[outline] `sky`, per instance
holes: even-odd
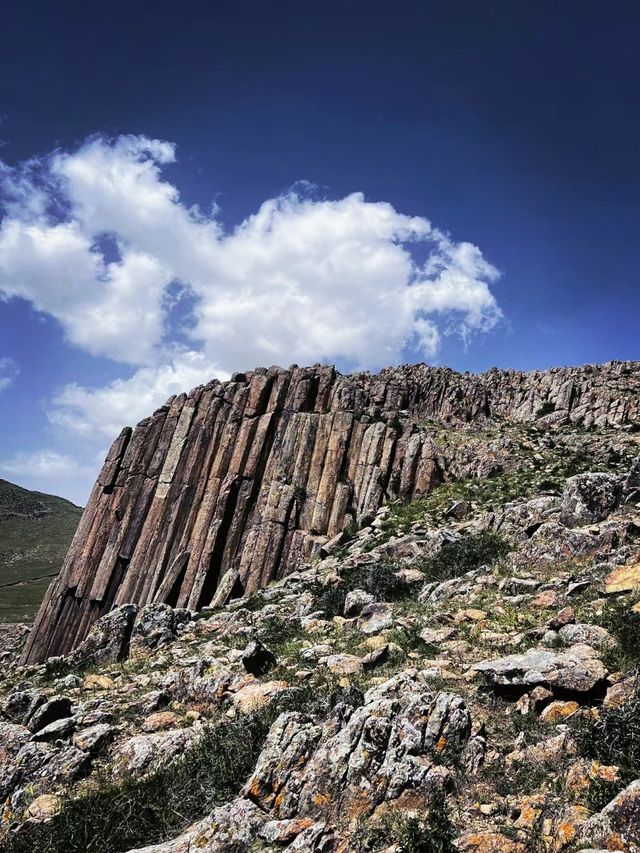
[[[259,365],[330,362],[345,371],[419,360],[477,373],[494,366],[524,370],[638,357],[640,134],[638,44],[640,8],[628,2],[393,2],[148,2],[113,0],[108,4],[33,1],[4,8],[0,76],[0,477],[84,504],[107,448],[123,425],[133,425],[176,392]]]

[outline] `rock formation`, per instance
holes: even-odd
[[[157,415],[181,439],[181,448],[160,441],[143,444],[153,418],[111,456],[84,524],[89,528],[74,546],[61,586],[52,593],[83,608],[106,611],[69,653],[38,663],[19,663],[28,628],[0,632],[0,848],[7,853],[277,853],[396,853],[436,849],[442,853],[640,853],[640,437],[634,415],[638,372],[624,364],[572,372],[575,389],[565,410],[554,403],[569,371],[510,379],[522,387],[508,412],[487,390],[485,402],[470,415],[465,398],[449,388],[425,414],[428,378],[488,388],[506,377],[464,377],[420,367],[383,373],[420,379],[421,389],[396,417],[383,398],[371,404],[374,377],[339,377],[324,369],[298,374],[331,378],[324,411],[294,410],[290,403],[273,412],[273,434],[252,469],[232,456],[251,456],[255,442],[236,441],[223,464],[214,418],[203,435],[215,392],[227,402],[257,379],[203,388]],[[352,529],[325,542],[331,529],[307,521],[282,527],[276,578],[255,593],[214,607],[176,607],[183,590],[191,595],[190,561],[168,602],[152,592],[163,584],[156,567],[197,544],[195,517],[206,507],[207,519],[217,519],[216,493],[206,505],[215,466],[242,479],[224,534],[226,569],[214,595],[229,596],[226,575],[250,585],[242,567],[247,538],[277,529],[261,490],[283,492],[304,482],[315,497],[348,488],[345,517],[357,519]],[[124,553],[129,540],[139,568],[134,579],[152,591],[147,598],[111,607],[129,573],[108,580],[113,598],[91,599],[101,559]],[[333,480],[322,480],[328,463],[314,465],[312,441],[292,451],[291,424],[311,422],[327,448],[336,418],[353,417],[349,441],[329,458]],[[385,466],[368,450],[357,469],[365,434],[380,426],[394,437]],[[368,405],[339,409],[338,389],[356,389]],[[424,495],[418,479],[432,465],[431,493],[413,501],[392,501],[394,494]],[[309,560],[288,545],[294,536],[322,547]],[[585,395],[591,395],[599,425],[578,423]],[[376,512],[360,500],[367,480],[380,488]],[[241,504],[244,481],[238,472],[256,471],[255,495]],[[144,488],[152,489],[135,538],[131,532]],[[191,399],[190,429],[178,426]],[[75,570],[79,595],[66,593]],[[253,418],[256,437],[267,405]],[[233,429],[247,430],[244,414]]]
[[[172,399],[133,429],[124,429],[109,451],[60,574],[47,594],[23,659],[34,663],[77,647],[98,618],[117,605],[161,603],[196,610],[246,595],[295,570],[305,559],[351,524],[362,525],[385,501],[413,499],[430,492],[444,478],[447,461],[434,441],[432,424],[481,424],[491,419],[516,423],[537,422],[542,428],[567,422],[585,427],[624,429],[640,422],[640,363],[617,363],[528,373],[492,370],[482,375],[459,374],[447,369],[417,365],[342,376],[331,367],[258,369],[223,383],[215,381]]]

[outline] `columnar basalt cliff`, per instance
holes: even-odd
[[[215,381],[172,399],[134,429],[124,429],[108,453],[59,577],[49,590],[23,658],[30,663],[75,648],[100,616],[120,604],[162,602],[195,610],[245,595],[292,571],[324,543],[351,524],[362,524],[384,501],[411,499],[429,492],[443,479],[446,462],[433,438],[433,424],[484,423],[492,419],[517,423],[567,420],[588,427],[619,429],[640,424],[640,363],[615,363],[528,373],[492,370],[482,375],[459,374],[447,369],[417,365],[386,369],[379,374],[340,375],[331,367],[258,369],[223,383]]]

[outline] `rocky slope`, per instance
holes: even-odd
[[[559,415],[542,407],[546,391],[507,411],[494,402],[474,416],[455,392],[457,409],[425,425],[441,474],[428,493],[411,492],[412,500],[382,499],[345,532],[320,540],[316,552],[282,577],[237,599],[196,610],[156,601],[123,604],[100,617],[71,653],[39,664],[18,664],[23,636],[7,637],[0,686],[0,792],[4,805],[0,836],[7,852],[77,853],[237,853],[241,851],[340,851],[525,853],[598,850],[640,852],[640,438],[634,427],[635,367],[612,364],[594,384],[601,399],[628,401],[598,406],[598,423],[572,420],[573,403]],[[454,376],[455,381],[483,388],[488,379]]]
[[[82,509],[62,498],[25,489],[0,478],[0,623],[32,619],[35,615],[47,588],[60,569],[82,514]]]
[[[455,447],[451,456],[441,437],[445,426],[493,423],[563,425],[620,431],[640,425],[640,363],[614,363],[530,373],[493,370],[478,376],[418,365],[388,369],[379,373],[342,376],[330,367],[257,370],[226,383],[214,382],[175,398],[132,430],[126,428],[113,445],[96,484],[61,573],[40,612],[24,661],[39,662],[51,654],[67,653],[84,638],[96,620],[118,604],[163,602],[196,610],[248,594],[295,569],[332,538],[351,525],[362,526],[385,501],[416,499],[451,477],[488,474],[494,461],[491,452],[474,461],[464,448]]]

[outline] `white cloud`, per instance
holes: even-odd
[[[18,374],[19,370],[17,365],[14,360],[8,357],[0,357],[0,392],[1,392],[10,386]]]
[[[384,202],[368,202],[360,192],[338,200],[312,198],[307,187],[266,201],[255,214],[227,233],[220,224],[217,209],[210,216],[183,204],[177,188],[163,177],[163,169],[175,161],[174,145],[140,136],[124,136],[112,141],[97,136],[70,152],[59,152],[13,169],[0,169],[6,214],[0,226],[0,295],[22,297],[59,321],[69,341],[91,354],[106,356],[136,368],[134,374],[97,389],[69,385],[57,393],[51,418],[58,424],[84,434],[114,435],[121,426],[147,414],[169,395],[223,373],[264,365],[338,360],[355,368],[374,368],[401,361],[408,346],[428,359],[436,355],[442,334],[459,333],[466,341],[473,333],[490,331],[502,315],[490,288],[499,275],[474,244],[454,241],[422,216],[406,216]],[[191,313],[186,329],[172,328],[167,287],[177,280],[190,294]],[[176,332],[191,339],[190,349],[178,349]],[[105,239],[118,250],[115,261],[105,248]]]
[[[21,452],[8,459],[0,461],[0,472],[12,476],[43,478],[67,479],[76,476],[82,468],[76,460],[69,456],[50,450],[38,450],[31,452]]]
[[[26,452],[19,452],[12,456],[0,461],[0,476],[27,488],[64,497],[79,505],[84,504],[97,473],[100,469],[106,451],[106,447],[100,447],[99,460],[94,453],[84,453],[78,449],[79,457],[51,449],[42,449]]]
[[[170,396],[188,390],[213,378],[229,378],[212,365],[202,353],[187,351],[176,354],[173,359],[157,368],[146,367],[138,369],[129,379],[119,379],[102,388],[89,389],[76,384],[66,385],[53,401],[54,407],[50,415],[51,421],[67,430],[89,438],[96,437],[113,439],[124,424],[133,424],[147,416]]]

